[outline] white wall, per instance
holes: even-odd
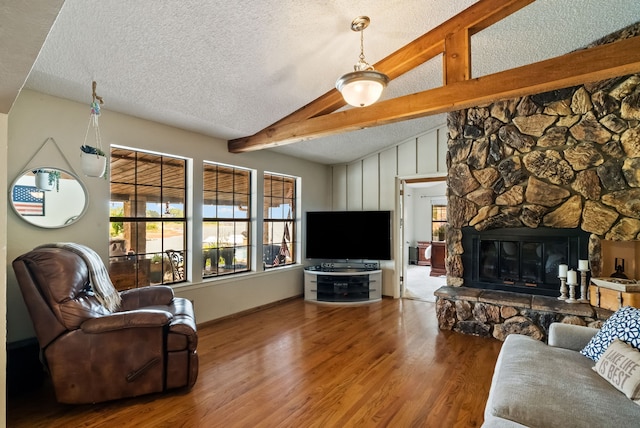
[[[402,179],[446,175],[447,128],[443,125],[385,150],[348,164],[332,166],[332,210],[394,210],[394,261],[382,261],[383,277],[383,295],[388,296],[399,297],[399,291],[397,270],[403,268],[396,263],[399,258],[402,244],[396,235],[399,228],[398,216],[395,212],[398,201],[399,193],[397,179]],[[416,206],[415,200],[411,205]]]
[[[92,247],[106,260],[108,256],[109,224],[109,182],[99,178],[89,178],[82,175],[79,148],[83,141],[89,115],[89,104],[76,103],[24,89],[17,99],[8,117],[8,160],[4,180],[13,181],[24,168],[45,164],[66,169],[65,156],[87,188],[89,195],[89,206],[85,215],[75,223],[62,229],[42,229],[26,223],[11,210],[7,214],[7,302],[7,306],[8,342],[15,341],[34,336],[32,326],[10,264],[13,259],[43,242],[72,241]],[[331,169],[326,166],[266,151],[237,154],[229,153],[225,141],[137,118],[108,111],[108,96],[104,93],[106,100],[100,120],[103,145],[113,144],[177,155],[193,159],[193,177],[202,177],[202,160],[214,161],[257,170],[257,177],[261,177],[264,171],[275,172],[301,177],[301,207],[305,210],[327,210],[331,208]],[[176,294],[194,300],[198,324],[204,322],[304,293],[302,265],[265,271],[259,266],[257,272],[204,281],[199,278],[200,272],[194,269],[194,282],[174,287]],[[192,204],[193,236],[199,237],[198,223],[201,218],[202,184],[197,178],[191,185],[193,192]],[[32,162],[28,162],[47,137],[53,137],[63,152],[64,157],[48,144]],[[261,227],[262,210],[257,208],[258,231]],[[303,242],[302,227],[298,224],[298,243]],[[261,180],[258,180],[258,194],[262,192]],[[2,130],[0,126],[0,149],[2,146]],[[198,257],[197,251],[192,258]]]

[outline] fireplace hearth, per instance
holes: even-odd
[[[483,289],[508,291],[528,294],[558,297],[559,293],[558,269],[560,264],[568,264],[570,269],[577,269],[578,259],[588,259],[588,251],[589,233],[578,229],[536,228],[506,228],[478,231],[472,227],[464,227],[462,231],[462,244],[464,251],[462,258],[464,273],[464,286]]]

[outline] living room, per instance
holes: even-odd
[[[301,208],[297,229],[300,233],[295,242],[301,251],[303,247],[303,212],[317,210],[396,210],[396,180],[398,176],[407,177],[440,174],[446,170],[446,164],[424,167],[414,160],[412,169],[408,169],[405,160],[415,158],[421,147],[446,146],[447,128],[443,120],[407,139],[397,140],[383,149],[372,151],[357,159],[329,164],[310,161],[276,151],[266,150],[235,154],[229,152],[226,139],[208,136],[167,124],[109,110],[109,96],[103,92],[106,104],[100,123],[106,144],[177,155],[189,159],[194,177],[202,176],[202,163],[211,161],[250,168],[259,178],[267,171],[299,178],[300,186],[297,202]],[[44,166],[58,166],[80,171],[76,156],[86,124],[88,104],[23,88],[3,120],[9,157],[6,161],[6,188],[33,161]],[[29,225],[4,206],[6,225],[7,327],[7,343],[14,342],[34,336],[29,317],[10,269],[10,261],[44,242],[81,242],[93,247],[107,260],[108,250],[105,238],[109,232],[109,220],[105,213],[110,196],[108,180],[84,179],[90,203],[82,218],[76,223],[63,229],[41,229]],[[299,252],[299,264],[269,270],[259,269],[247,275],[239,275],[207,282],[192,269],[191,282],[174,286],[175,293],[194,302],[199,324],[226,318],[302,295],[303,252]],[[383,262],[383,294],[388,297],[399,297],[398,277],[400,268],[394,261]],[[191,203],[195,223],[199,220],[198,207],[202,202],[195,179]],[[50,137],[54,137],[59,151],[49,144],[40,153],[37,148]],[[257,244],[252,250],[259,255]]]

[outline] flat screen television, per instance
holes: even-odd
[[[391,211],[316,211],[306,213],[306,257],[310,259],[357,260],[391,260],[392,234]]]

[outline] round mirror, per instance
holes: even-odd
[[[88,194],[83,184],[75,174],[55,167],[38,167],[24,171],[12,184],[9,197],[14,211],[23,219],[29,223],[42,228],[60,228],[73,224],[83,215],[88,206]]]

